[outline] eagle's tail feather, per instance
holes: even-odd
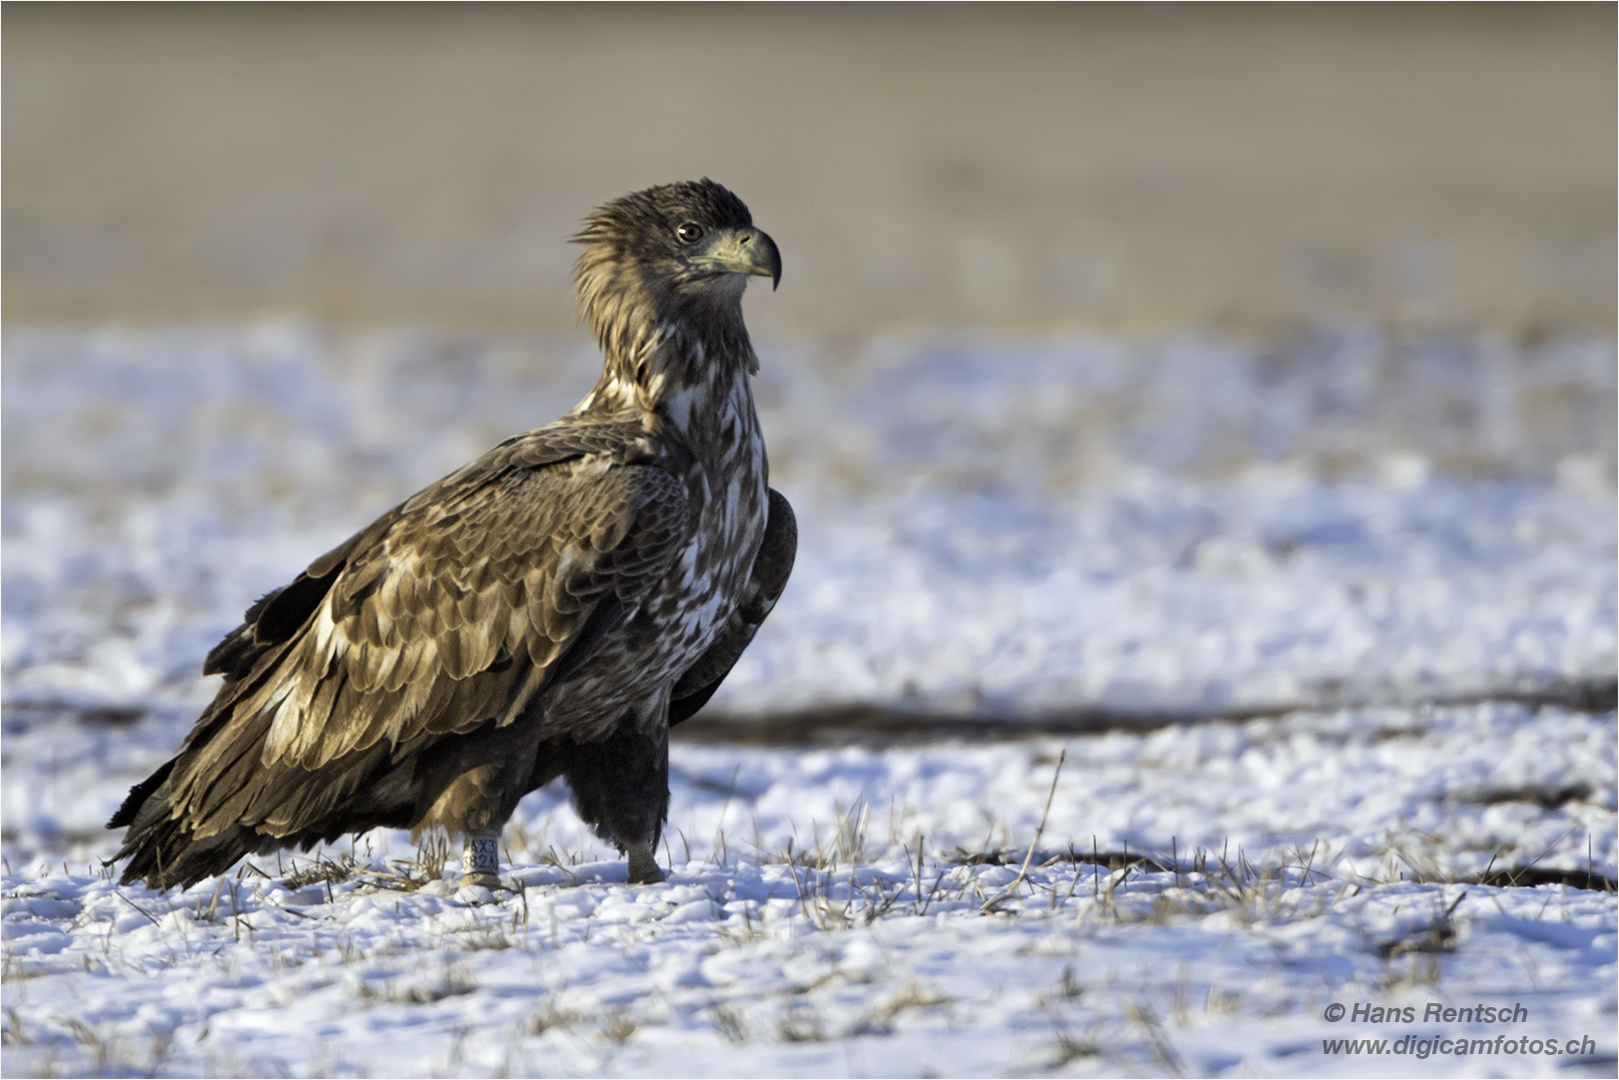
[[[144,780],[133,786],[125,800],[107,823],[106,828],[111,829],[123,828],[132,824],[146,801],[168,778],[178,760],[178,757],[171,759]]]
[[[120,850],[108,863],[129,859],[120,880],[126,884],[142,880],[155,889],[184,886],[226,871],[242,856],[284,846],[305,848],[373,827],[409,827],[417,816],[413,761],[389,765],[390,743],[384,741],[313,771],[294,766],[263,767],[259,754],[269,726],[267,717],[258,722],[228,727],[170,760],[134,787],[107,827],[127,829]]]
[[[165,889],[178,885],[185,887],[212,875],[222,873],[243,856],[252,852],[261,840],[252,829],[235,824],[205,838],[196,838],[188,822],[171,815],[165,791],[159,785],[137,803],[141,788],[158,778],[152,778],[137,787],[113,821],[118,822],[132,802],[139,806],[132,814],[123,845],[113,860],[130,859],[120,878],[122,885],[142,881],[153,889]]]

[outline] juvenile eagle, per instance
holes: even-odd
[[[525,794],[562,775],[580,816],[626,855],[632,883],[662,880],[653,852],[668,811],[667,730],[702,708],[728,673],[786,585],[796,546],[796,525],[788,501],[767,486],[768,466],[749,381],[759,367],[740,310],[748,275],[781,277],[780,253],[735,194],[707,179],[651,188],[607,203],[586,219],[575,272],[580,308],[605,356],[596,387],[564,418],[517,436],[403,502],[258,602],[208,656],[203,670],[225,682],[174,758],[134,788],[108,827],[125,827],[122,880],[164,888],[223,872],[245,854],[318,843],[376,827],[445,830],[466,840],[468,880],[493,884],[499,832]]]

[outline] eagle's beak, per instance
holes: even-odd
[[[772,277],[773,291],[779,284],[781,273],[781,261],[778,247],[768,234],[753,228],[742,228],[722,232],[702,257],[701,261],[727,272]]]

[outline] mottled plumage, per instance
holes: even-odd
[[[767,486],[768,466],[748,378],[758,369],[739,306],[748,275],[780,276],[779,254],[734,194],[706,180],[653,188],[606,204],[585,221],[576,273],[582,313],[605,353],[596,387],[567,416],[509,440],[390,511],[253,606],[204,663],[225,682],[173,760],[135,787],[108,827],[125,827],[123,879],[165,888],[225,871],[243,854],[323,841],[374,827],[441,829],[489,844],[524,795],[560,775],[568,779],[579,814],[628,855],[633,881],[660,877],[651,854],[667,812],[667,729],[703,707],[783,591],[797,536],[788,502]]]

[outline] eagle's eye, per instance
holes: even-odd
[[[703,228],[697,223],[688,221],[680,225],[676,230],[677,237],[683,243],[689,244],[698,241],[704,234]]]

